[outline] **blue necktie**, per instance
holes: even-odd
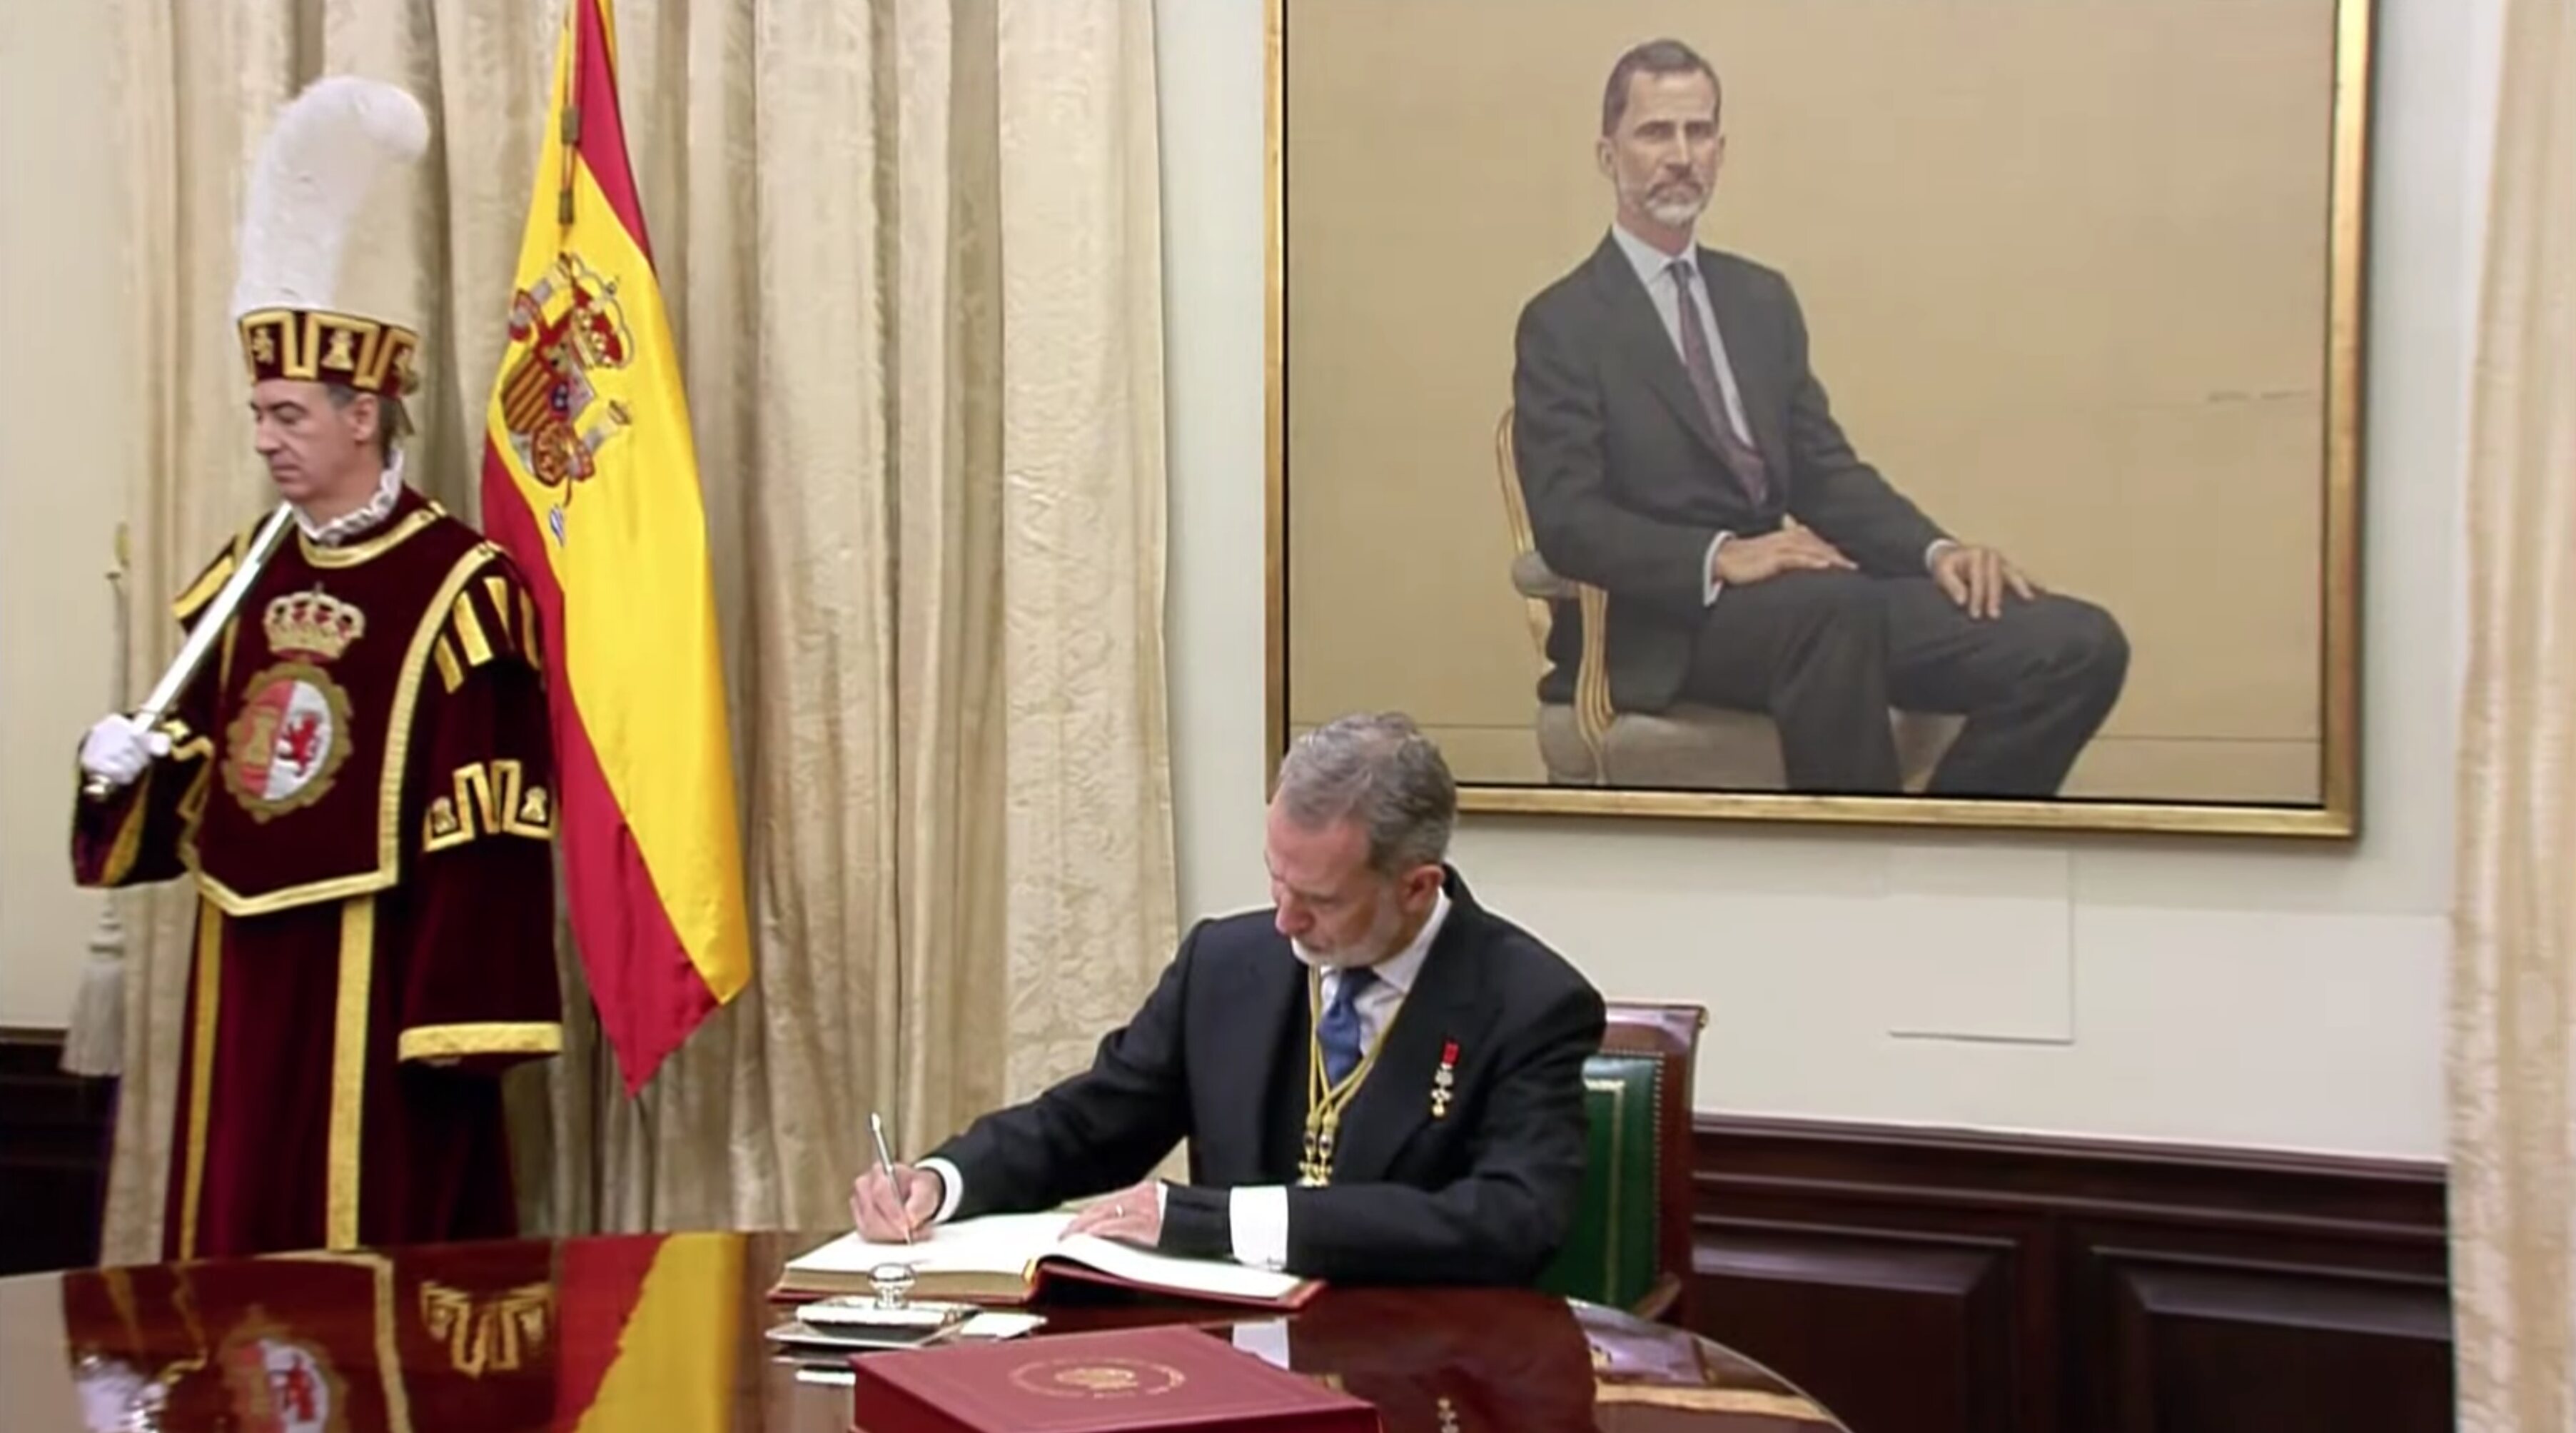
[[[1379,979],[1373,969],[1362,967],[1341,970],[1335,992],[1316,1030],[1323,1054],[1328,1087],[1338,1086],[1361,1060],[1363,1034],[1356,1006],[1357,995]]]

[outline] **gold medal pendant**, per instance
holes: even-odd
[[[1310,1109],[1303,1140],[1303,1149],[1300,1165],[1300,1186],[1310,1188],[1327,1186],[1330,1181],[1332,1134],[1331,1116]]]

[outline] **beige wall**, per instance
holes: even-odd
[[[2368,441],[2376,476],[2366,508],[2365,833],[2351,849],[2292,849],[2241,842],[1804,833],[1777,827],[1476,816],[1464,822],[1456,857],[1481,898],[1559,944],[1612,996],[1695,998],[1714,1011],[1697,1101],[1701,1108],[2439,1157],[2443,1147],[2443,975],[2450,883],[2459,485],[2483,135],[2493,97],[2493,0],[2385,0]],[[1259,0],[1192,0],[1158,7],[1163,73],[1174,566],[1170,610],[1182,893],[1191,914],[1263,901],[1259,819],[1263,773],[1262,411],[1262,5]],[[1581,4],[1484,6],[1479,39],[1539,13]],[[2232,33],[2168,62],[2177,75],[2224,62]],[[1893,387],[1863,404],[1873,428],[1897,421],[1906,397]],[[1510,603],[1496,602],[1492,642],[1522,642]],[[1491,490],[1471,446],[1460,483],[1481,504]],[[1472,387],[1480,406],[1505,379],[1507,353]],[[2093,15],[2163,8],[2157,4],[2054,7]],[[1732,165],[1754,164],[1751,135],[1739,128]],[[1835,304],[1834,325],[1862,321],[1867,305]],[[2256,25],[2273,4],[2220,6]],[[1811,307],[1823,274],[1802,257]],[[2193,561],[2173,582],[2222,570]],[[1493,162],[1471,147],[1458,165]]]
[[[2123,621],[2134,651],[2127,692],[2067,786],[2070,795],[2189,800],[2316,801],[2329,146],[2335,0],[2168,0],[2111,6],[2032,0],[1835,0],[1828,19],[1810,0],[1627,0],[1494,6],[1490,0],[1292,0],[1288,34],[1291,721],[1370,704],[1403,706],[1450,737],[1471,780],[1541,780],[1531,728],[1535,652],[1506,574],[1511,552],[1491,456],[1520,306],[1600,242],[1612,202],[1592,156],[1604,73],[1628,43],[1659,33],[1693,42],[1721,71],[1728,150],[1701,238],[1784,270],[1801,296],[1820,376],[1857,448],[1954,533],[1998,544],[2046,580],[2103,603]],[[1428,627],[1442,640],[1399,652],[1402,640]]]
[[[72,754],[81,733],[109,705],[112,632],[107,583],[125,454],[118,433],[118,403],[134,381],[119,365],[119,337],[99,326],[114,279],[108,267],[118,203],[105,137],[83,122],[108,71],[111,6],[48,0],[0,6],[0,211],[0,306],[10,337],[0,369],[0,1024],[61,1026],[102,901],[69,885],[65,844]]]

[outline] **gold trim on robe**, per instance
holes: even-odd
[[[343,907],[339,951],[338,992],[334,1034],[327,1176],[327,1248],[348,1249],[359,1245],[360,1166],[375,930],[373,895],[352,899]]]
[[[398,1060],[409,1061],[454,1058],[491,1054],[556,1054],[562,1052],[562,1026],[556,1022],[476,1022],[413,1027],[400,1033],[397,1044]]]
[[[526,784],[522,760],[500,757],[488,762],[470,763],[451,772],[452,792],[433,796],[424,809],[421,852],[428,854],[460,847],[484,836],[517,836],[546,841],[555,834],[553,798],[544,786]]]
[[[195,1005],[190,1064],[190,1095],[183,1155],[184,1163],[178,1247],[180,1259],[194,1258],[205,1165],[220,985],[225,914],[211,901],[200,899],[194,957]]]
[[[490,661],[495,653],[487,638],[470,595],[460,590],[453,600],[452,611],[456,633],[469,667],[478,667]]]
[[[110,888],[122,884],[130,873],[140,853],[140,844],[149,813],[151,782],[157,768],[148,764],[133,786],[127,811],[104,863],[96,884]]]
[[[445,514],[437,503],[429,502],[374,536],[355,543],[335,547],[316,544],[299,530],[297,536],[304,558],[317,568],[345,568],[359,565],[381,555],[432,525]]]
[[[224,552],[183,592],[170,605],[174,619],[184,623],[211,602],[232,575],[249,544],[254,528],[243,528],[236,533]]]
[[[184,592],[174,599],[171,605],[174,616],[183,622],[212,601],[237,567],[231,551],[221,556]]]

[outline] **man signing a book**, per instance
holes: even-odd
[[[1099,1194],[1068,1230],[1338,1282],[1531,1284],[1563,1242],[1581,1193],[1587,1138],[1581,1068],[1604,1034],[1604,1003],[1585,977],[1535,937],[1478,905],[1445,858],[1457,807],[1454,781],[1437,747],[1401,714],[1361,714],[1338,719],[1300,738],[1284,759],[1265,825],[1273,909],[1199,922],[1139,1012],[1102,1041],[1092,1066],[1021,1105],[986,1115],[917,1164],[871,1169],[854,1182],[852,1216],[865,1239],[892,1243],[951,1218],[1046,1209]],[[1189,1184],[1146,1177],[1184,1137],[1190,1142]]]

